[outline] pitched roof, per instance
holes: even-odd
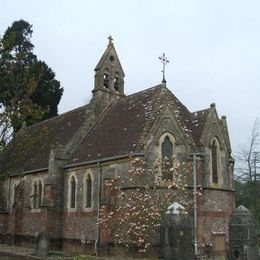
[[[204,127],[205,124],[210,111],[210,108],[206,108],[208,109],[201,110],[191,113],[191,127],[194,140],[197,145],[199,144]]]
[[[70,157],[67,165],[69,165],[116,156],[127,155],[131,152],[143,152],[151,127],[164,108],[164,104],[168,104],[176,119],[185,132],[186,136],[196,143],[199,141],[207,116],[209,110],[204,110],[192,113],[174,96],[171,91],[161,84],[143,91],[127,96],[111,104],[103,115],[87,133]],[[64,147],[70,140],[84,123],[86,111],[86,106],[84,106],[24,129],[20,132],[13,143],[9,144],[6,151],[2,157],[0,162],[4,161],[9,163],[13,172],[21,172],[34,170],[48,167],[48,161],[50,152],[53,147]],[[4,169],[0,163],[0,171]]]
[[[14,139],[7,147],[6,151],[2,155],[0,159],[0,172],[6,172],[12,173],[29,171],[48,167],[48,161],[50,152],[53,147],[64,147],[70,139],[72,137],[82,124],[84,120],[85,110],[85,106],[83,106],[47,120],[21,130]]]
[[[193,135],[198,141],[202,132],[205,121],[206,111],[201,111],[191,114],[185,106],[163,85],[159,85],[126,97],[114,103],[100,121],[94,126],[86,137],[82,141],[69,160],[68,164],[74,164],[121,155],[126,155],[132,152],[137,153],[143,152],[149,132],[157,117],[164,108],[166,102],[173,112],[178,122],[188,137],[194,140]]]

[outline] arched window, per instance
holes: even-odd
[[[162,178],[165,180],[171,180],[172,178],[172,173],[170,170],[173,164],[173,144],[169,136],[170,135],[166,135],[163,140],[161,144],[161,150],[162,168]]]
[[[38,185],[38,189],[37,204],[37,208],[40,208],[42,203],[42,183],[40,179]]]
[[[39,209],[41,208],[43,191],[43,181],[39,178],[35,179],[34,179],[32,183],[32,191],[31,195],[32,201],[32,209]]]
[[[32,208],[35,209],[37,208],[37,182],[35,181],[34,180],[33,185],[32,200],[33,200],[32,203]]]
[[[113,81],[114,85],[114,89],[115,91],[119,91],[119,87],[120,81],[119,79],[120,77],[118,72],[116,72],[114,78],[114,83]]]
[[[166,136],[162,144],[162,158],[165,159],[166,159],[170,161],[171,157],[172,159],[173,151],[173,146],[171,141],[170,140],[169,136]]]
[[[103,88],[109,88],[109,70],[107,69],[106,68],[103,76]]]
[[[13,207],[17,199],[16,195],[16,191],[20,181],[14,181],[12,185],[11,194],[10,200],[10,204],[11,208]]]
[[[76,205],[76,181],[74,176],[73,175],[70,179],[69,186],[70,184],[70,208],[71,208],[75,209]]]
[[[119,91],[119,79],[118,78],[114,78],[114,89],[115,91]]]
[[[85,195],[86,195],[85,207],[87,208],[91,208],[92,206],[92,181],[90,173],[89,175],[88,173],[86,179],[85,183],[86,189]]]
[[[212,178],[212,182],[216,184],[219,183],[219,179],[220,163],[220,147],[219,143],[217,139],[214,139],[211,145],[211,168]]]

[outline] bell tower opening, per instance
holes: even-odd
[[[109,86],[109,73],[108,69],[106,69],[103,76],[103,88],[107,88],[108,90]]]

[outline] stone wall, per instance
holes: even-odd
[[[79,251],[93,250],[94,243],[98,236],[97,215],[97,210],[99,194],[98,189],[99,175],[102,170],[102,183],[106,179],[112,179],[119,176],[124,180],[126,187],[128,184],[128,171],[131,166],[129,159],[105,162],[100,165],[96,164],[72,168],[64,170],[63,167],[57,164],[55,155],[54,157],[53,167],[50,166],[49,173],[44,172],[27,175],[23,177],[12,177],[10,185],[11,189],[10,198],[10,206],[14,206],[14,201],[15,203],[13,189],[22,182],[21,194],[17,193],[15,195],[19,199],[19,203],[14,207],[10,207],[8,221],[6,215],[0,215],[0,220],[7,221],[6,228],[6,233],[17,236],[35,238],[41,231],[47,231],[52,239],[63,239],[63,249]],[[213,185],[211,180],[210,165],[210,146],[206,143],[200,148],[200,152],[204,155],[202,160],[197,164],[197,184],[202,187],[201,196],[198,195],[198,223],[199,247],[214,250],[214,244],[217,250],[223,250],[223,241],[228,241],[228,220],[234,208],[234,196],[232,191],[233,179],[228,162],[228,153],[223,145],[220,153],[221,157],[221,180],[219,184]],[[191,144],[189,139],[179,128],[178,124],[172,115],[170,111],[166,109],[158,122],[153,127],[146,146],[145,147],[145,157],[151,170],[150,175],[143,180],[146,184],[155,182],[157,172],[153,169],[156,159],[160,159],[161,153],[160,139],[165,133],[169,133],[172,137],[174,142],[174,159],[181,163],[186,162],[191,165]],[[43,181],[45,194],[47,199],[41,209],[32,209],[32,186],[33,180],[39,178]],[[93,206],[90,208],[84,208],[84,177],[89,173],[93,178]],[[72,175],[76,177],[76,207],[72,209],[69,206],[69,182]],[[192,186],[192,167],[190,167],[190,173],[189,185]],[[102,188],[102,202],[106,201],[104,194],[103,185]],[[219,133],[215,124],[213,133]],[[206,139],[211,139],[211,133]],[[192,189],[190,193],[192,196]],[[190,212],[192,215],[192,208]]]
[[[99,194],[98,190],[98,186],[100,170],[102,171],[102,181],[104,185],[104,179],[109,178],[114,178],[117,176],[122,176],[122,178],[127,175],[129,167],[129,162],[120,162],[122,163],[105,164],[101,165],[101,169],[98,165],[88,168],[80,168],[72,170],[65,172],[64,199],[63,220],[64,218],[63,234],[63,238],[69,240],[77,240],[81,243],[91,243],[97,239],[97,203]],[[84,206],[84,181],[83,183],[84,177],[87,173],[91,173],[93,177],[93,207],[90,209],[86,209]],[[68,206],[68,187],[69,179],[72,174],[77,177],[77,198],[76,209],[70,209]],[[102,195],[102,200],[106,199]],[[104,193],[103,188],[101,193]]]
[[[90,248],[94,248],[94,242],[97,238],[97,214],[98,186],[100,167],[96,164],[89,168],[84,167],[78,168],[68,171],[62,172],[64,179],[63,185],[59,184],[62,187],[64,187],[63,193],[64,199],[63,208],[58,208],[58,204],[49,204],[49,200],[45,206],[45,198],[43,198],[43,206],[39,209],[32,209],[33,180],[40,178],[45,186],[44,182],[49,174],[46,172],[31,174],[23,176],[15,176],[11,178],[10,185],[10,197],[8,213],[4,213],[0,212],[0,234],[6,234],[12,237],[16,237],[16,242],[23,243],[27,241],[33,243],[38,234],[44,231],[48,232],[52,240],[63,238],[64,242],[63,248],[67,249],[71,248],[76,250]],[[117,162],[110,164],[101,164],[102,170],[102,179],[113,178],[120,175],[125,179],[130,166],[129,160]],[[93,177],[93,207],[89,209],[84,208],[84,204],[83,180],[85,175],[90,172]],[[75,175],[77,179],[77,199],[76,210],[68,209],[68,182],[71,174]],[[54,196],[50,199],[57,201],[58,192],[53,191],[47,196]],[[61,178],[54,178],[54,183],[51,184],[51,189],[55,189],[57,180],[60,182]],[[62,228],[62,234],[60,234],[60,228]],[[102,200],[106,199],[102,196]]]

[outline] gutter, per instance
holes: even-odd
[[[8,179],[8,197],[6,201],[7,203],[6,208],[7,206],[6,210],[9,211],[10,211],[11,207],[10,209],[11,204],[10,206],[11,202],[10,204],[11,196],[11,179],[9,174]]]
[[[101,162],[98,162],[99,171],[98,186],[98,193],[97,210],[97,237],[95,243],[95,252],[96,256],[99,256],[100,248],[100,226],[99,221],[100,217],[101,201],[101,192],[102,184],[102,167]]]
[[[109,157],[98,160],[88,161],[77,164],[73,164],[69,165],[63,168],[67,168],[75,166],[79,166],[88,164],[92,164],[97,163],[98,167],[99,167],[98,186],[98,192],[97,211],[97,231],[95,243],[95,252],[96,256],[99,256],[100,250],[101,241],[100,240],[100,226],[99,222],[100,216],[101,203],[102,193],[102,177],[103,171],[102,166],[102,162],[106,162],[108,161],[120,159],[129,157],[129,155],[121,155],[117,156]],[[133,156],[144,156],[144,153],[133,153],[135,154],[130,154]]]
[[[67,169],[73,167],[86,165],[91,164],[101,163],[113,160],[117,160],[127,158],[129,158],[129,155],[134,156],[144,156],[144,152],[139,152],[141,153],[135,153],[120,155],[108,157],[102,159],[98,159],[94,160],[86,161],[78,163],[70,164],[63,167],[65,169]]]
[[[46,168],[41,168],[33,170],[27,171],[20,173],[18,173],[10,174],[9,177],[13,177],[23,175],[27,175],[33,173],[47,171],[48,169],[48,167],[44,167]]]
[[[144,156],[144,152],[139,152],[141,153],[136,153],[120,155],[108,157],[102,159],[98,159],[94,160],[86,161],[78,163],[70,164],[63,167],[63,169],[67,169],[72,167],[81,166],[92,164],[96,164],[99,162],[105,162],[113,160],[117,160],[127,158],[130,156],[128,155],[135,156]],[[48,171],[48,167],[44,167],[46,168],[39,168],[34,170],[26,171],[19,173],[10,174],[9,176],[12,177],[23,175],[26,175],[38,172]]]

